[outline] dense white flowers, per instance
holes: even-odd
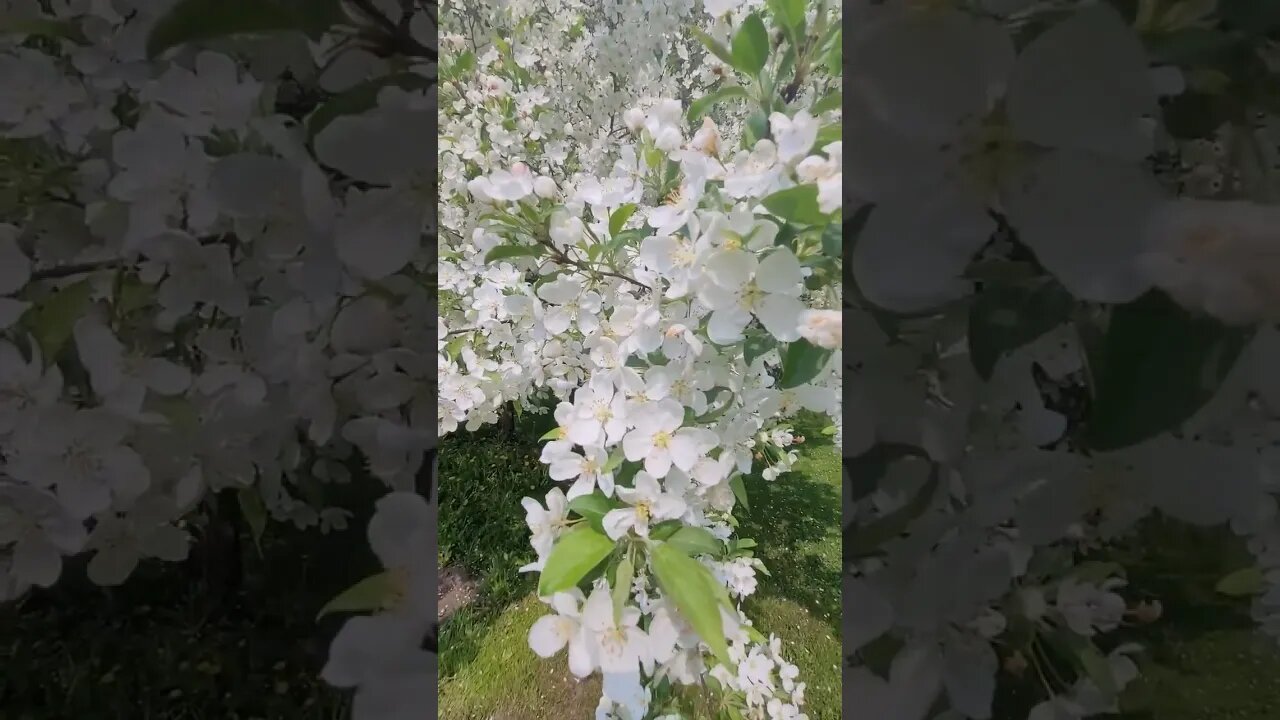
[[[756,450],[758,433],[771,438],[790,415],[805,407],[838,416],[839,336],[819,320],[823,342],[799,388],[777,389],[785,345],[801,339],[807,311],[836,312],[839,253],[793,239],[806,223],[817,233],[834,222],[842,204],[837,118],[807,108],[839,78],[813,64],[793,107],[771,109],[753,131],[745,123],[753,102],[725,103],[690,123],[688,100],[739,82],[687,29],[695,26],[724,41],[761,3],[729,3],[707,9],[714,21],[682,3],[611,4],[600,19],[568,2],[544,26],[521,24],[521,8],[487,9],[486,21],[512,35],[510,56],[504,44],[472,46],[478,71],[442,89],[442,164],[441,325],[454,329],[439,338],[441,370],[440,432],[495,421],[503,404],[517,401],[533,412],[552,404],[556,425],[540,455],[551,480],[565,484],[542,503],[525,498],[535,560],[524,568],[546,575],[558,552],[595,537],[619,549],[593,583],[580,612],[551,588],[544,598],[558,613],[538,621],[529,643],[544,657],[568,645],[573,672],[600,671],[605,683],[597,717],[644,719],[668,704],[658,681],[700,682],[717,662],[740,663],[760,642],[736,634],[746,620],[732,604],[721,607],[725,627],[692,628],[687,606],[659,576],[673,571],[654,558],[676,533],[701,547],[705,585],[698,602],[713,602],[712,584],[729,604],[755,592],[757,562],[748,557],[712,558],[733,537],[734,477],[756,469],[776,479],[796,461],[785,431],[773,450]],[[721,681],[729,700],[751,718],[803,718],[803,687],[797,688],[795,666],[781,662]],[[771,212],[760,204],[770,193],[800,186],[822,208],[820,222]],[[515,46],[550,48],[536,54],[550,69],[545,79],[522,76]],[[565,50],[562,32],[573,34],[575,16],[584,21],[589,37]],[[509,143],[506,129],[523,126],[528,99],[529,142]],[[645,16],[646,33],[617,32],[635,11]],[[816,292],[806,281],[820,265],[829,281]],[[614,587],[626,566],[635,574],[630,588]],[[829,7],[821,22],[832,32],[838,17]],[[606,88],[576,80],[604,76]],[[715,647],[727,642],[736,648],[722,658]],[[580,632],[589,652],[572,650]],[[516,108],[496,95],[511,92]],[[772,130],[771,140],[748,136]]]
[[[802,439],[786,418],[806,408],[832,418],[827,433],[852,456],[873,450],[879,477],[846,478],[851,647],[891,634],[903,647],[883,669],[853,668],[845,680],[869,715],[917,720],[943,699],[952,715],[989,716],[1004,642],[1015,627],[1094,649],[1094,639],[1144,615],[1117,574],[1055,560],[1062,552],[1103,547],[1153,510],[1194,525],[1230,524],[1268,572],[1253,612],[1266,630],[1280,636],[1276,353],[1280,279],[1274,174],[1278,125],[1258,97],[1193,140],[1161,97],[1206,90],[1204,75],[1152,54],[1153,17],[1133,24],[1106,3],[913,3],[803,3],[807,51],[785,58],[787,2],[484,2],[444,8],[439,58],[381,59],[332,28],[295,57],[252,42],[147,56],[147,32],[175,2],[68,2],[30,11],[69,33],[32,42],[12,31],[0,46],[0,138],[38,148],[58,168],[56,187],[38,186],[0,232],[0,600],[56,582],[67,556],[90,552],[89,577],[102,585],[124,582],[141,559],[186,557],[190,511],[211,493],[242,493],[278,520],[330,528],[346,514],[304,498],[299,482],[340,480],[357,460],[389,488],[368,531],[388,592],[374,615],[351,618],[334,641],[324,678],[356,691],[355,718],[407,718],[428,701],[436,668],[420,644],[432,620],[422,547],[429,513],[410,491],[436,435],[493,424],[510,403],[552,414],[558,426],[542,450],[550,492],[524,501],[534,573],[542,575],[564,537],[602,537],[601,574],[544,597],[555,612],[535,623],[528,642],[544,658],[565,650],[573,674],[605,676],[598,718],[671,717],[661,686],[716,680],[745,718],[803,719],[805,687],[777,640],[757,636],[738,604],[766,580],[759,560],[734,552],[738,476],[754,472],[784,488]],[[1123,645],[1046,689],[1032,720],[1108,713],[1137,668]],[[1119,373],[1094,361],[1124,332],[1190,374],[1153,388],[1158,372]],[[1185,415],[1145,427],[1107,393],[1133,385],[1154,399],[1196,388]],[[761,79],[706,50],[690,28],[731,49],[753,13],[767,26]],[[704,572],[722,627],[710,629],[662,573]],[[300,100],[309,78],[338,99],[321,113]],[[417,10],[402,44],[430,43],[431,20]],[[830,103],[844,62],[855,69],[844,105]],[[854,18],[847,59],[838,49],[840,12]],[[1152,172],[1154,150],[1177,156],[1174,169]],[[838,288],[849,244],[852,298]],[[1066,400],[1086,387],[1092,406],[1081,412]],[[1160,23],[1213,26],[1211,14]],[[374,98],[363,83],[391,79]],[[1170,324],[1150,339],[1150,317]]]

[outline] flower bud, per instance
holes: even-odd
[[[800,335],[814,345],[827,349],[836,349],[840,347],[842,335],[842,319],[840,311],[830,310],[805,310],[799,317],[798,331]]]
[[[1163,613],[1163,608],[1161,603],[1157,600],[1150,601],[1142,601],[1130,611],[1131,615],[1140,623],[1148,624],[1158,621]]]
[[[713,157],[718,156],[720,147],[720,138],[717,126],[709,116],[704,116],[702,126],[695,134],[690,144],[691,148],[703,154]]]
[[[554,198],[557,192],[557,184],[549,177],[544,175],[536,178],[534,182],[534,191],[540,198]]]
[[[673,126],[666,126],[661,129],[655,139],[655,147],[661,151],[669,153],[679,149],[682,142],[681,132]]]
[[[633,107],[625,111],[623,115],[623,122],[630,132],[634,133],[638,133],[644,124],[645,118],[645,113],[638,108]]]
[[[1016,651],[1004,660],[1003,666],[1006,672],[1015,676],[1021,676],[1029,666],[1027,659],[1020,651]]]

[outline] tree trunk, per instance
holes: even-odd
[[[516,422],[515,407],[513,402],[508,402],[503,407],[499,420],[499,426],[504,437],[508,439],[514,440],[516,435]]]
[[[243,558],[238,515],[239,511],[232,497],[231,491],[222,491],[210,497],[211,509],[205,534],[201,541],[198,552],[202,577],[214,610],[225,610],[230,601],[240,594],[244,580]]]

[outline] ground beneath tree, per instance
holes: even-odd
[[[460,566],[454,566],[440,570],[439,576],[438,599],[438,620],[442,623],[458,610],[475,601],[478,597],[481,583],[470,576],[465,569]]]

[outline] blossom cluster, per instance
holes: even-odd
[[[796,437],[786,419],[803,410],[826,414],[838,431],[840,362],[838,214],[842,205],[838,103],[814,107],[838,83],[838,72],[817,68],[788,101],[751,96],[750,77],[711,50],[767,19],[782,22],[756,3],[646,4],[646,18],[680,27],[671,37],[619,32],[641,5],[618,2],[597,15],[566,3],[564,13],[485,8],[487,24],[503,28],[500,41],[457,40],[451,64],[467,68],[442,87],[440,433],[491,423],[511,401],[535,411],[550,404],[556,424],[540,456],[557,486],[541,501],[524,498],[535,558],[523,570],[539,573],[543,599],[556,611],[535,623],[529,643],[540,656],[567,650],[570,670],[581,677],[600,671],[606,681],[598,717],[645,718],[671,710],[670,685],[716,683],[744,717],[803,718],[804,687],[779,644],[751,630],[740,601],[755,591],[761,563],[735,534],[742,475],[755,471],[774,481],[794,464]],[[590,537],[609,555],[602,576],[549,587],[564,560]],[[818,42],[839,25],[836,9],[793,3]],[[570,92],[554,86],[565,77],[607,77],[626,93],[599,97],[598,87]],[[565,53],[561,26],[591,39]],[[464,36],[472,13],[461,10],[448,32]],[[708,582],[703,598],[673,587],[673,578],[691,587]],[[692,567],[660,556],[677,547]],[[759,63],[774,50],[764,34]],[[546,69],[546,82],[523,70]],[[712,619],[698,617],[703,599]]]
[[[850,259],[855,291],[846,320],[845,409],[856,429],[844,441],[851,500],[846,510],[845,646],[851,666],[844,683],[871,716],[921,719],[945,703],[948,717],[989,718],[1009,679],[1027,678],[1040,689],[1022,710],[1033,720],[1115,714],[1127,686],[1137,677],[1140,648],[1124,640],[1133,626],[1160,620],[1160,603],[1142,600],[1111,551],[1154,513],[1195,527],[1229,526],[1259,558],[1255,588],[1223,591],[1254,596],[1254,614],[1275,634],[1274,558],[1279,395],[1265,364],[1275,356],[1275,179],[1274,103],[1233,82],[1255,70],[1164,44],[1186,33],[1224,38],[1243,16],[1225,3],[1116,3],[1113,2],[852,3],[844,11],[855,18],[848,59],[852,74],[843,112],[854,128],[845,156],[851,205],[863,208]],[[1191,123],[1193,105],[1228,92],[1245,94],[1241,115],[1210,110]],[[1259,59],[1256,71],[1274,81],[1275,65]]]
[[[389,566],[377,616],[353,618],[337,639],[327,676],[337,685],[361,687],[358,717],[385,717],[387,705],[413,706],[434,690],[434,656],[419,649],[436,618],[419,556],[431,525],[417,494],[425,456],[434,446],[430,279],[434,273],[434,141],[418,131],[435,119],[434,23],[422,5],[323,3],[289,31],[266,3],[210,27],[187,0],[19,0],[0,4],[0,151],[5,158],[37,158],[44,173],[6,178],[22,201],[0,210],[0,601],[58,582],[65,558],[88,552],[87,576],[100,586],[120,585],[144,559],[186,559],[193,538],[236,506],[257,534],[272,520],[328,531],[345,527],[354,512],[332,501],[334,485],[370,481],[388,494],[370,528],[371,546]],[[379,663],[364,661],[376,647]]]

